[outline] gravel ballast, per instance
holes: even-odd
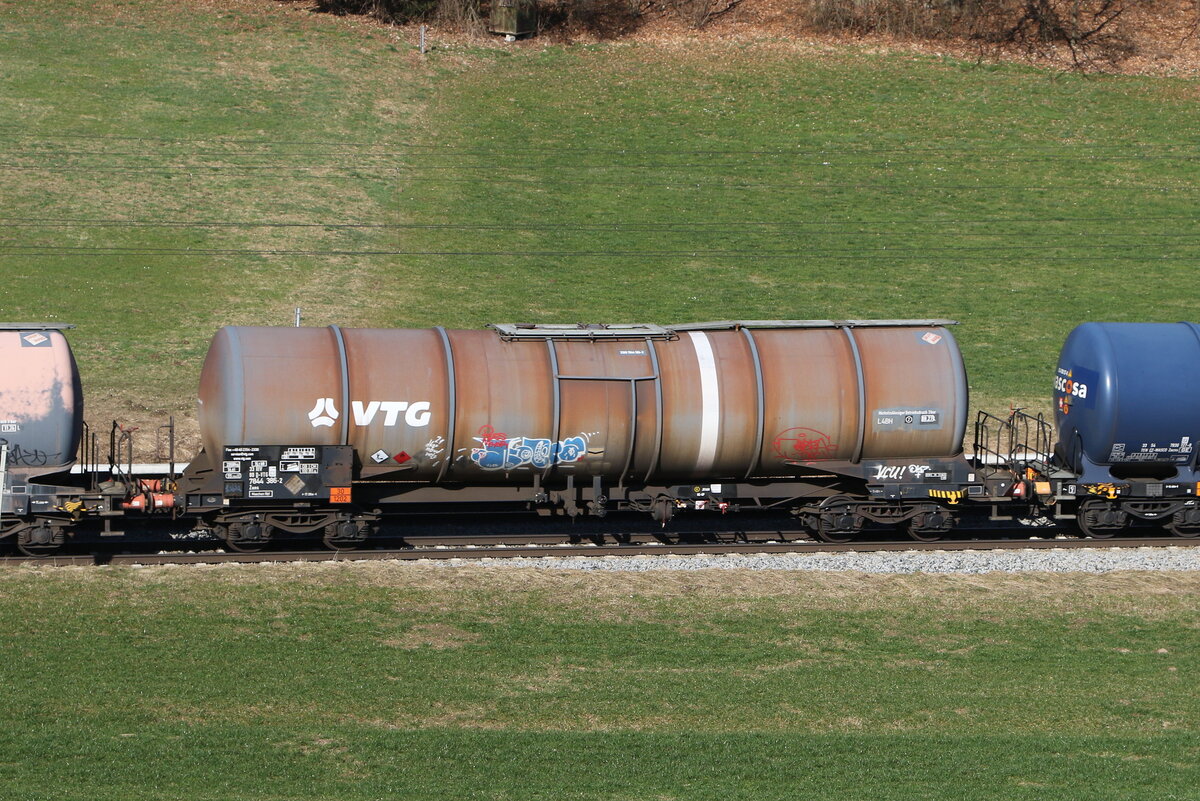
[[[1106,573],[1116,571],[1200,571],[1200,547],[1148,547],[1044,550],[918,551],[898,552],[787,554],[743,554],[712,556],[546,557],[467,560],[455,559],[439,563],[447,565],[470,564],[497,568],[540,568],[558,570],[608,571],[645,571],[732,569],[791,571],[855,571],[867,573],[952,573],[975,574],[998,572]]]

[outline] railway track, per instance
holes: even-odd
[[[684,544],[558,544],[504,545],[486,544],[424,545],[412,547],[340,551],[316,550],[245,553],[216,551],[187,551],[140,554],[99,552],[38,557],[1,557],[0,566],[32,565],[47,566],[202,564],[239,563],[393,560],[511,559],[516,558],[632,556],[679,556],[686,555],[854,553],[920,551],[1023,550],[1199,547],[1200,540],[1166,537],[1131,537],[1103,539],[1057,538],[1053,539],[949,540],[929,543],[912,541],[846,543],[839,544],[810,541],[778,542],[739,542]]]

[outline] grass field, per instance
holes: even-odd
[[[0,571],[0,620],[5,702],[0,712],[0,781],[12,799],[790,799],[795,798],[1194,799],[1200,778],[1200,705],[1195,694],[1200,578],[1194,575],[1027,576],[904,576],[731,572],[608,574],[362,563],[354,565]]]
[[[156,425],[167,412],[190,417],[200,362],[213,329],[227,323],[289,324],[298,305],[309,324],[478,326],[495,321],[693,321],[709,319],[958,318],[976,405],[1046,404],[1050,374],[1062,337],[1081,320],[1194,320],[1200,287],[1194,276],[1197,160],[1188,132],[1200,123],[1194,83],[1177,79],[1062,75],[1025,68],[774,40],[514,47],[438,43],[422,58],[407,34],[254,0],[177,4],[52,0],[30,15],[24,3],[0,1],[0,193],[4,194],[0,302],[4,318],[71,321],[93,415]]]
[[[1081,320],[1196,320],[1196,85],[1163,78],[1091,78],[780,40],[510,47],[440,42],[423,58],[404,34],[255,0],[0,2],[0,319],[71,321],[92,416],[156,426],[167,413],[189,416],[206,341],[220,324],[289,324],[298,305],[309,324],[479,326],[492,321],[690,321],[735,318],[955,317],[978,404],[1043,403],[1060,340]],[[718,574],[589,576],[421,567],[331,565],[313,568],[0,570],[0,799],[851,799],[1178,799],[1198,797],[1196,576],[961,578]]]

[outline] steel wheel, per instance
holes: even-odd
[[[1081,502],[1078,509],[1076,522],[1079,529],[1085,536],[1096,539],[1104,539],[1111,538],[1125,530],[1129,524],[1129,515],[1117,506],[1105,500],[1097,499],[1091,499]]]
[[[821,510],[816,519],[816,534],[823,541],[833,543],[844,543],[852,541],[861,533],[863,521],[853,510],[854,499],[843,495],[834,495],[821,502]]]
[[[323,543],[326,547],[335,551],[359,549],[365,542],[370,534],[370,526],[365,523],[360,524],[354,521],[342,521],[327,525],[324,530]]]
[[[910,523],[907,528],[907,532],[910,538],[919,542],[937,542],[944,538],[945,533],[940,531],[925,530],[914,528]]]
[[[238,523],[232,523],[225,527],[217,527],[225,529],[224,539],[227,546],[233,551],[245,553],[252,553],[261,551],[268,543],[274,527],[260,523],[255,522],[246,524]]]
[[[946,511],[935,511],[919,513],[907,521],[907,533],[914,540],[922,542],[935,542],[944,538],[953,528],[954,520]]]
[[[1183,538],[1191,539],[1200,537],[1200,510],[1193,509],[1179,511],[1173,514],[1170,520],[1164,524],[1164,528],[1173,535]]]
[[[36,557],[49,556],[59,551],[66,542],[66,531],[60,526],[51,526],[43,524],[33,524],[19,530],[17,534],[17,548],[26,555]]]

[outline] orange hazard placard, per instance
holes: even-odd
[[[330,503],[351,503],[351,487],[330,487]]]

